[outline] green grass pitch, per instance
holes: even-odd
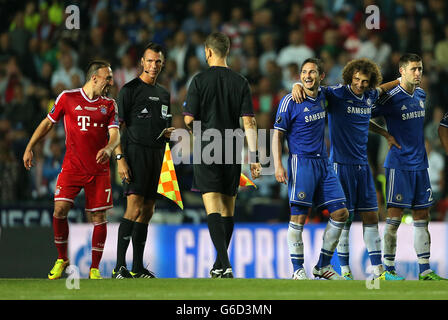
[[[241,279],[129,279],[121,280],[111,279],[95,280],[81,279],[79,283],[79,289],[66,289],[66,279],[53,280],[39,279],[0,279],[0,300],[6,300],[448,300],[448,281],[380,281],[378,289],[367,289],[365,281],[358,280],[352,281],[342,281],[310,280],[302,281],[267,279]]]

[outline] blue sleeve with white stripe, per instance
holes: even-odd
[[[389,91],[385,93],[380,96],[378,92],[376,93],[376,97],[377,97],[376,101],[372,107],[372,118],[383,116],[390,114],[392,112],[391,103],[391,98],[400,90],[400,86],[398,85]]]
[[[373,118],[374,118],[385,115],[387,111],[387,107],[386,109],[385,106],[389,100],[391,96],[390,92],[389,92],[387,93],[386,93],[380,97],[378,97],[376,101],[372,107],[371,116]]]
[[[339,89],[343,86],[340,84],[332,86],[320,86],[320,88],[323,92],[324,93],[326,98],[332,97],[336,95],[335,91],[338,89]]]
[[[290,128],[290,112],[291,108],[289,106],[293,103],[292,96],[291,94],[288,94],[282,98],[279,104],[275,120],[274,129],[276,129],[280,130],[284,132],[288,132]]]
[[[440,126],[448,127],[448,113],[445,113],[445,114],[440,122]]]

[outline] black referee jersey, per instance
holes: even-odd
[[[226,67],[221,67],[213,66],[195,76],[192,81],[189,87],[186,100],[184,104],[184,115],[189,115],[194,117],[195,121],[201,121],[201,130],[202,132],[208,129],[218,129],[223,135],[226,129],[235,129],[240,128],[239,118],[242,116],[253,116],[254,114],[250,90],[248,82],[246,78]]]
[[[225,130],[230,129],[234,130],[240,128],[240,116],[254,116],[250,90],[248,82],[244,77],[228,68],[214,66],[199,74],[194,77],[189,87],[186,101],[184,105],[184,115],[194,116],[195,121],[201,121],[201,151],[216,139],[215,134],[212,139],[204,138],[204,131],[210,129],[220,130],[221,136],[227,141],[221,141],[222,159],[212,157],[218,161],[211,164],[205,164],[204,158],[201,157],[201,163],[193,165],[194,176],[192,188],[202,193],[213,192],[219,192],[233,197],[238,191],[241,168],[241,163],[238,159],[242,150],[238,150],[235,141],[235,136],[225,137]],[[228,139],[233,139],[231,151],[228,147]],[[198,132],[193,133],[197,136]]]
[[[169,123],[170,118],[166,117],[170,112],[170,95],[168,91],[158,84],[152,85],[146,83],[138,77],[125,84],[119,93],[117,102],[120,121],[124,121],[126,128],[124,138],[127,144],[136,144],[153,148],[164,148],[166,141],[164,137],[158,138],[163,130]]]

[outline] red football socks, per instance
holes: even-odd
[[[91,268],[98,268],[103,252],[107,234],[107,221],[102,222],[94,224],[94,228],[92,238],[92,261],[90,269]]]
[[[63,259],[64,261],[68,260],[67,253],[67,252],[69,229],[67,218],[57,218],[53,216],[53,222],[54,240],[58,253],[58,259]]]

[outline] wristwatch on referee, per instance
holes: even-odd
[[[117,154],[115,157],[116,160],[119,160],[123,158],[125,156],[122,154]]]

